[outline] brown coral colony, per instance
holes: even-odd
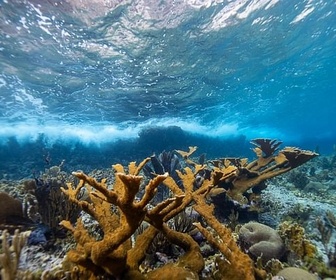
[[[203,223],[194,223],[197,229],[209,243],[219,251],[223,257],[216,260],[218,268],[217,279],[254,279],[264,274],[255,267],[253,260],[239,248],[230,229],[216,219],[213,212],[214,206],[207,200],[211,196],[224,193],[228,198],[241,205],[250,203],[251,193],[266,180],[279,175],[301,165],[318,154],[290,147],[278,151],[281,142],[267,139],[256,139],[252,141],[257,158],[251,162],[246,159],[223,159],[206,163],[198,164],[191,157],[197,148],[191,147],[188,152],[176,151],[185,161],[185,167],[177,173],[182,185],[167,172],[163,174],[152,174],[152,178],[147,182],[143,192],[139,195],[145,181],[142,170],[152,160],[148,157],[138,165],[130,163],[127,170],[119,164],[113,166],[116,173],[114,185],[109,187],[105,179],[99,181],[81,172],[72,173],[80,180],[77,186],[70,184],[62,190],[68,198],[98,222],[103,232],[102,238],[96,239],[91,235],[80,217],[75,226],[68,221],[62,221],[62,225],[72,232],[77,243],[76,248],[69,251],[67,255],[67,262],[73,265],[72,274],[74,279],[84,277],[94,279],[105,274],[124,279],[152,279],[166,277],[176,279],[197,279],[205,264],[199,244],[187,233],[179,232],[168,226],[168,221],[178,214],[190,207],[201,215]],[[184,254],[177,259],[175,263],[168,263],[149,272],[141,272],[146,253],[154,238],[160,232],[172,243],[183,249]],[[151,201],[156,195],[158,187],[164,185],[170,195],[155,205],[151,205]],[[145,222],[146,228],[133,240],[134,233]],[[89,195],[85,200],[79,199],[79,194],[84,188]]]

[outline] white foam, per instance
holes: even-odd
[[[140,129],[153,126],[163,126],[161,127],[177,126],[187,132],[194,134],[202,135],[212,137],[226,137],[235,136],[239,134],[238,125],[233,123],[231,124],[217,124],[203,125],[198,122],[194,120],[187,120],[175,118],[168,118],[164,119],[159,119],[161,120],[155,119],[151,120],[140,125]]]
[[[15,138],[20,144],[36,141],[42,137],[48,146],[58,142],[69,144],[73,144],[80,143],[86,145],[100,145],[121,140],[128,140],[137,138],[141,130],[153,127],[164,127],[177,126],[189,133],[198,135],[219,138],[226,138],[244,135],[249,139],[263,137],[284,140],[284,134],[274,128],[262,127],[255,128],[251,127],[241,127],[236,123],[227,124],[223,123],[212,124],[207,126],[201,124],[194,120],[184,120],[176,118],[168,118],[164,119],[153,119],[140,123],[122,123],[117,125],[108,123],[93,123],[85,125],[53,122],[41,124],[36,121],[9,124],[4,123],[0,124],[2,128],[0,131],[0,143],[5,143],[11,137]]]
[[[80,143],[89,145],[94,144],[98,145],[124,139],[133,139],[137,137],[142,129],[153,127],[162,127],[177,126],[185,131],[190,133],[213,137],[226,137],[238,135],[237,125],[233,124],[226,124],[215,127],[210,127],[202,125],[196,122],[176,119],[153,119],[146,122],[138,123],[122,123],[118,125],[105,123],[93,123],[85,125],[49,122],[51,123],[40,124],[36,121],[9,124],[7,123],[1,123],[0,140],[2,143],[10,137],[14,137],[19,143],[34,142],[42,136],[45,141],[49,144],[61,141],[67,143]]]
[[[105,125],[101,126],[97,125],[86,125],[88,126],[65,124],[54,124],[42,125],[34,123],[16,123],[18,124],[6,125],[2,124],[2,128],[0,132],[0,140],[3,144],[8,138],[13,137],[21,144],[28,142],[36,142],[41,136],[47,144],[51,145],[57,142],[71,143],[75,143],[79,142],[86,145],[94,144],[98,145],[109,142],[113,142],[117,140],[132,138],[136,137],[138,132],[130,127],[124,128],[118,128],[112,125]]]

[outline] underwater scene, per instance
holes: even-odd
[[[159,0],[0,0],[0,280],[37,279],[184,280],[321,280],[336,279],[336,2],[328,0]]]

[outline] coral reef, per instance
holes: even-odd
[[[169,275],[167,279],[177,274],[176,279],[197,279],[205,264],[199,244],[187,233],[178,231],[169,226],[169,221],[190,206],[202,216],[203,222],[193,224],[210,244],[222,254],[216,258],[217,268],[215,279],[246,279],[265,278],[265,272],[255,267],[252,259],[240,249],[230,229],[218,221],[213,212],[215,207],[207,201],[209,197],[225,192],[230,198],[241,203],[250,197],[246,192],[253,188],[255,194],[261,192],[265,180],[286,172],[306,162],[318,154],[294,148],[286,148],[274,155],[281,143],[265,139],[257,139],[252,142],[255,146],[254,150],[258,158],[250,163],[245,159],[225,159],[215,162],[211,165],[205,164],[203,157],[200,165],[190,158],[197,148],[191,146],[188,152],[177,151],[187,163],[183,169],[175,171],[179,179],[172,177],[156,158],[147,158],[138,165],[132,161],[127,169],[119,164],[113,165],[115,176],[113,184],[109,185],[106,179],[98,181],[82,172],[72,172],[80,180],[78,184],[68,183],[66,187],[61,188],[64,194],[76,205],[98,222],[102,234],[98,237],[92,234],[80,217],[75,225],[66,219],[60,224],[71,231],[77,244],[75,248],[68,252],[66,263],[70,268],[73,279],[84,277],[94,279],[102,275],[109,275],[117,278],[130,279],[164,279],[162,275]],[[141,272],[146,253],[158,233],[162,234],[168,241],[182,249],[184,253],[173,263],[167,263],[160,267]],[[160,186],[165,186],[171,194],[156,204],[152,204]],[[142,170],[150,161],[155,172],[151,172],[151,179],[146,181]],[[145,229],[137,231],[144,223],[148,225]],[[80,195],[84,192],[88,195],[84,200]]]
[[[336,256],[335,237],[336,219],[332,207],[332,212],[319,209],[315,201],[322,197],[314,195],[322,190],[314,183],[322,181],[327,195],[335,189],[335,172],[331,166],[327,173],[319,167],[320,157],[303,166],[299,166],[318,154],[294,148],[286,148],[278,151],[281,142],[267,139],[257,139],[252,141],[257,159],[251,161],[243,158],[228,158],[206,161],[205,156],[195,157],[197,148],[193,146],[187,151],[177,150],[154,155],[139,164],[131,163],[126,168],[117,163],[112,169],[94,170],[87,174],[75,171],[72,176],[62,171],[61,166],[53,166],[23,184],[19,182],[21,190],[17,192],[7,180],[2,180],[1,184],[12,198],[19,198],[16,203],[19,214],[10,215],[2,220],[2,226],[7,226],[13,219],[17,222],[28,216],[29,227],[37,227],[30,235],[28,244],[20,251],[22,262],[16,272],[16,279],[178,279],[210,279],[215,280],[270,279],[286,266],[299,266],[322,277],[335,277]],[[50,246],[41,246],[41,234],[50,229],[59,233],[59,222],[62,218],[62,232],[67,228],[73,234],[55,236]],[[279,230],[285,244],[280,245],[279,238],[273,238],[274,231],[262,224],[250,227],[253,223],[241,224],[255,219],[276,229],[280,221],[287,220],[292,222],[280,226]],[[7,234],[5,242],[11,254],[6,257],[15,265],[16,256],[11,237]],[[262,220],[259,205],[268,196],[269,207],[265,212],[270,215]],[[272,178],[298,167],[292,174],[268,181]],[[293,188],[295,178],[302,184],[301,189]],[[225,210],[225,215],[218,216],[217,208]],[[306,176],[309,180],[308,188],[301,179]],[[288,203],[288,193],[292,194],[294,203]],[[317,191],[308,193],[310,184]],[[329,195],[330,202],[334,203],[334,196]],[[309,204],[303,196],[311,197]],[[67,251],[66,260],[61,261]],[[1,257],[5,256],[2,248]],[[304,227],[309,234],[305,235]]]
[[[197,279],[200,272],[204,266],[204,261],[198,243],[192,239],[190,235],[170,229],[167,225],[168,221],[182,211],[195,199],[198,206],[194,209],[200,212],[213,227],[217,228],[218,234],[231,246],[222,246],[224,251],[232,262],[231,266],[238,265],[237,269],[243,268],[249,272],[251,277],[245,279],[253,279],[253,262],[248,256],[241,252],[233,239],[229,230],[218,222],[208,209],[208,205],[204,201],[205,194],[210,190],[212,185],[210,180],[204,182],[198,189],[194,190],[194,183],[195,179],[194,172],[188,167],[184,168],[184,173],[178,172],[184,186],[184,190],[180,189],[174,180],[166,174],[158,175],[150,181],[145,188],[145,192],[139,200],[135,196],[140,188],[142,177],[138,175],[142,167],[151,159],[147,158],[137,166],[134,162],[129,165],[127,175],[122,165],[114,165],[116,177],[113,189],[109,189],[104,180],[99,182],[83,173],[73,173],[82,181],[74,188],[72,184],[68,184],[68,189],[62,189],[69,199],[75,203],[97,220],[104,233],[102,240],[95,240],[89,233],[79,218],[75,228],[69,221],[63,221],[61,224],[73,232],[77,245],[76,249],[70,251],[67,256],[68,260],[83,268],[81,273],[91,272],[90,277],[102,273],[130,279],[139,273],[139,266],[144,258],[147,249],[158,232],[162,232],[170,242],[182,248],[185,252],[175,264],[167,264],[146,274],[147,279],[153,279],[166,274],[166,273],[180,275],[178,279],[183,279],[187,276],[191,279]],[[173,193],[175,197],[166,199],[152,208],[148,207],[149,202],[155,194],[157,188],[163,182]],[[134,244],[131,243],[131,237],[140,225],[142,221],[146,221],[150,226],[137,236]],[[80,200],[76,197],[82,188],[88,188],[90,202]],[[117,208],[110,212],[111,204]],[[236,270],[231,268],[231,274]],[[196,225],[202,230],[201,225]]]

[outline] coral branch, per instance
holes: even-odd
[[[94,237],[84,225],[83,221],[79,217],[76,226],[67,221],[60,223],[66,228],[73,233],[77,246],[68,252],[67,259],[78,266],[83,278],[90,278],[95,279],[105,274],[121,279],[161,279],[164,274],[173,279],[197,279],[204,266],[204,262],[199,246],[187,233],[179,232],[169,226],[175,216],[183,211],[188,207],[193,207],[204,219],[208,226],[214,231],[218,238],[213,236],[213,232],[199,223],[194,224],[212,246],[221,251],[225,259],[217,259],[220,275],[215,279],[255,279],[255,269],[252,261],[237,245],[230,229],[218,221],[213,214],[214,206],[207,203],[205,198],[216,194],[224,193],[233,199],[242,202],[246,192],[268,179],[288,171],[300,165],[318,154],[293,148],[286,148],[274,155],[281,143],[274,140],[262,139],[257,139],[253,141],[258,158],[250,163],[245,159],[231,158],[213,162],[214,166],[210,169],[207,163],[197,164],[189,158],[195,151],[197,147],[190,147],[188,152],[176,151],[184,157],[188,166],[173,173],[179,177],[173,177],[155,157],[152,166],[161,174],[156,174],[147,167],[144,172],[141,171],[152,158],[147,158],[138,165],[132,161],[128,166],[128,170],[119,164],[113,165],[115,177],[112,186],[108,186],[106,178],[99,182],[93,178],[81,172],[72,173],[81,180],[76,187],[69,183],[67,189],[62,189],[69,199],[94,218],[98,223],[103,233],[99,238]],[[145,257],[147,250],[155,237],[160,232],[169,241],[184,250],[184,254],[173,264],[166,264],[142,276],[139,268]],[[153,202],[159,186],[168,190],[169,196],[165,199]],[[149,227],[135,237],[135,232],[143,222]],[[143,175],[147,173],[151,179],[145,185]],[[79,196],[83,191],[89,196],[84,200]]]
[[[254,267],[253,262],[248,255],[242,252],[234,240],[232,234],[231,230],[222,224],[214,217],[213,212],[214,207],[205,203],[204,195],[197,195],[193,197],[196,203],[194,207],[195,210],[204,217],[208,225],[215,230],[219,237],[221,241],[219,241],[206,229],[199,223],[194,224],[199,230],[203,234],[210,244],[218,249],[223,253],[225,260],[221,263],[221,267],[220,271],[221,277],[220,279],[227,279],[238,280],[242,279],[251,280],[255,279],[254,274]]]
[[[257,147],[254,150],[258,158],[248,164],[246,159],[226,159],[222,162],[223,166],[220,166],[220,162],[217,162],[215,168],[214,166],[213,178],[214,185],[218,185],[227,189],[227,195],[234,200],[242,204],[247,204],[247,199],[244,195],[247,191],[261,184],[265,181],[269,179],[287,172],[303,164],[314,157],[319,155],[310,151],[301,150],[297,148],[287,147],[280,151],[275,156],[274,154],[282,143],[274,140],[264,139],[256,139],[251,142]]]
[[[21,251],[25,244],[29,234],[25,233],[20,233],[19,230],[15,230],[14,237],[13,235],[11,245],[8,240],[9,235],[7,231],[3,230],[1,238],[2,248],[2,253],[0,254],[1,274],[1,279],[6,280],[12,280],[17,279],[16,277],[17,275]]]

